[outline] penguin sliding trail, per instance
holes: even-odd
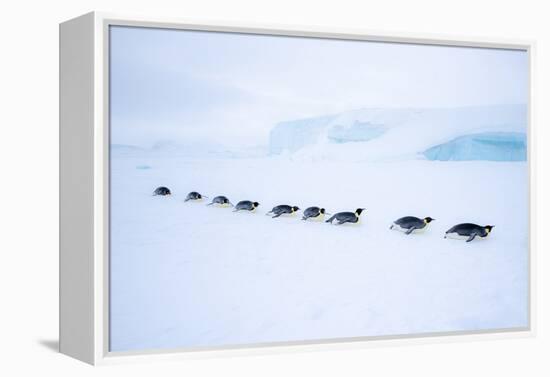
[[[350,224],[358,224],[360,221],[360,216],[365,212],[365,208],[358,208],[353,212],[340,212],[333,215],[329,213],[322,207],[313,206],[308,208],[303,211],[302,221],[311,220],[323,221],[325,215],[332,215],[329,219],[324,222],[337,225]],[[444,239],[457,239],[471,242],[476,238],[485,239],[491,232],[495,225],[488,225],[482,226],[471,223],[462,223],[454,226],[445,232]],[[393,222],[389,229],[399,231],[409,235],[425,231],[430,223],[436,219],[430,217],[420,218],[412,216],[406,216],[398,219]],[[215,196],[207,206],[228,207],[234,207],[233,212],[255,212],[260,205],[260,202],[247,200],[239,201],[235,206],[225,195]],[[266,215],[276,218],[286,215],[293,216],[301,209],[297,206],[293,206],[284,204],[273,207]],[[195,191],[191,191],[186,197],[184,202],[195,201],[201,201],[207,197]],[[154,190],[153,196],[172,196],[171,190],[163,185]]]

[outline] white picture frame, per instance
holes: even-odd
[[[60,352],[91,364],[110,364],[123,362],[229,356],[364,347],[399,344],[419,344],[430,342],[467,341],[485,339],[500,339],[535,336],[535,265],[536,257],[534,229],[535,209],[534,158],[533,91],[534,78],[533,55],[536,47],[534,41],[485,38],[479,38],[396,33],[274,25],[259,25],[222,22],[213,23],[93,12],[60,24]],[[509,330],[426,334],[407,336],[391,336],[336,339],[324,342],[309,341],[202,349],[191,349],[150,352],[109,352],[109,319],[108,315],[109,295],[109,195],[109,59],[108,30],[110,25],[213,31],[371,41],[526,50],[529,56],[529,92],[527,137],[528,143],[529,198],[529,324],[527,328]]]

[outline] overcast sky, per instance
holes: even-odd
[[[288,37],[124,27],[111,27],[111,134],[113,143],[149,146],[159,141],[171,140],[177,143],[210,142],[236,146],[267,144],[269,132],[276,122],[371,107],[451,107],[496,104],[523,104],[527,102],[528,68],[527,53],[519,51],[430,46]]]

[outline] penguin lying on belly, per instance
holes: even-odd
[[[153,195],[158,195],[162,196],[171,195],[171,191],[166,187],[162,186],[155,189]]]
[[[209,197],[199,194],[201,193],[195,192],[190,192],[187,196],[185,200],[184,200],[185,202],[190,201],[200,201],[204,199],[202,198],[207,198]]]
[[[315,207],[308,207],[303,213],[302,221],[303,220],[311,219],[320,220],[324,220],[325,213],[326,214],[331,215],[328,213],[326,213],[325,208],[321,208],[317,207],[313,206]]]
[[[246,200],[245,201],[241,201],[237,203],[233,212],[244,211],[254,212],[256,209],[260,204],[260,203]]]
[[[361,214],[365,209],[363,208],[359,208],[354,212],[343,212],[337,213],[331,217],[327,220],[325,221],[328,223],[332,223],[334,219],[335,220],[337,221],[336,225],[341,225],[347,223],[359,223],[359,219]]]
[[[415,231],[417,232],[425,229],[430,222],[436,220],[430,217],[422,219],[412,216],[407,216],[397,219],[390,227],[390,229],[401,231],[408,235]]]
[[[265,215],[275,215],[271,218],[276,218],[281,216],[287,214],[291,215],[296,213],[300,208],[296,206],[284,205],[278,205],[271,210]]]
[[[222,196],[217,196],[212,199],[212,201],[206,206],[216,205],[221,207],[225,207],[229,206],[234,207],[233,205],[226,196],[220,195]]]
[[[454,226],[448,230],[445,234],[444,238],[448,238],[464,240],[467,242],[473,241],[476,237],[485,238],[490,234],[495,225],[491,225],[481,226],[476,224],[468,223],[463,223]]]

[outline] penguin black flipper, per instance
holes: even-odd
[[[336,217],[336,215],[333,215],[333,216],[329,218],[329,219],[324,222],[328,223],[332,223],[332,222]]]
[[[282,214],[283,213],[278,213],[273,216],[271,217],[273,218],[277,218],[281,216]]]
[[[409,228],[405,233],[405,234],[410,235],[416,228],[417,230],[417,228],[413,226],[414,227]]]
[[[473,233],[475,234],[471,234],[470,236],[466,241],[466,242],[470,242],[474,240],[477,234]]]

